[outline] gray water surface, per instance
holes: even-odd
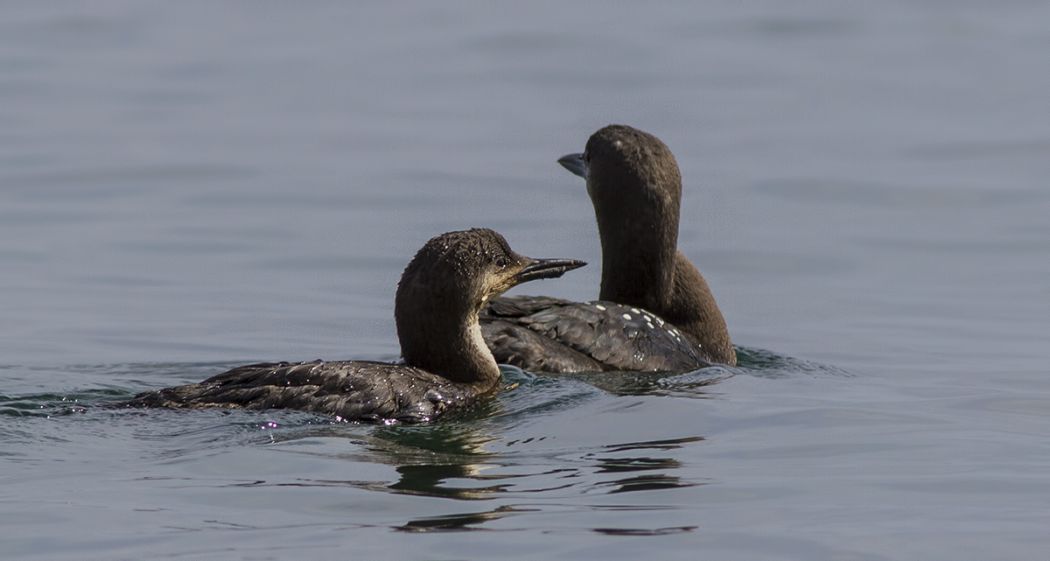
[[[632,7],[590,3],[492,3],[61,2],[6,4],[0,23],[0,420],[0,545],[5,559],[697,559],[972,560],[1041,558],[1050,545],[1050,61],[1050,3],[1033,1],[893,2],[684,2]],[[744,358],[741,367],[670,376],[546,377],[506,369],[504,391],[476,409],[432,427],[370,427],[287,411],[225,413],[115,410],[104,406],[144,389],[196,381],[246,361],[398,357],[391,303],[397,278],[415,250],[437,232],[474,226],[496,227],[522,254],[588,259],[590,267],[516,290],[583,300],[596,297],[601,250],[583,183],[557,166],[556,157],[581,150],[590,132],[613,121],[657,133],[675,151],[686,182],[680,245],[711,282]]]

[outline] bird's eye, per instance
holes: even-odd
[[[510,265],[510,260],[505,256],[500,256],[495,259],[495,265],[501,269],[505,268]]]
[[[585,151],[582,156],[582,160],[589,163],[590,159],[590,156],[589,151]]]

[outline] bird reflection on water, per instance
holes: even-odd
[[[342,423],[288,427],[270,433],[283,453],[318,455],[329,460],[345,460],[348,471],[361,464],[387,464],[397,473],[390,479],[296,479],[241,481],[238,486],[287,487],[344,487],[374,492],[452,500],[425,515],[385,523],[395,530],[409,532],[433,532],[501,529],[492,523],[504,518],[539,513],[550,514],[585,509],[597,512],[670,510],[679,506],[643,501],[606,501],[599,498],[655,489],[678,489],[703,485],[706,481],[682,477],[678,449],[703,443],[702,435],[676,439],[606,444],[564,450],[541,435],[521,439],[510,436],[517,424],[534,419],[537,393],[567,408],[605,393],[588,384],[571,380],[530,379],[524,372],[515,377],[524,387],[505,389],[497,400],[491,400],[438,424],[417,426],[369,426]],[[687,531],[692,528],[648,528],[642,527],[592,528],[588,531],[632,535]],[[337,450],[320,451],[311,446],[282,446],[307,439],[336,445]],[[595,495],[584,507],[574,497]]]
[[[392,464],[398,475],[395,481],[331,480],[302,479],[287,486],[345,486],[370,491],[447,499],[456,501],[497,503],[491,508],[418,517],[392,527],[398,531],[421,532],[480,530],[489,523],[506,517],[539,512],[558,512],[581,507],[571,505],[566,495],[599,494],[608,495],[640,491],[694,487],[705,482],[684,479],[675,473],[683,466],[673,456],[673,450],[703,442],[704,438],[699,436],[670,440],[610,444],[572,451],[514,451],[515,441],[505,441],[494,434],[499,429],[491,423],[479,423],[477,419],[465,418],[429,426],[396,426],[371,428],[367,437],[359,441],[359,448],[367,450],[367,462]],[[596,510],[663,510],[677,507],[655,504],[609,504],[596,501],[584,508]],[[311,432],[310,436],[338,436],[343,429],[358,429],[354,426],[335,425]],[[625,529],[594,528],[593,531],[655,532],[668,529],[629,528]],[[552,468],[548,458],[552,454],[558,455],[559,467]],[[495,445],[511,447],[510,452],[492,452]],[[529,486],[535,480],[544,481],[543,486]]]

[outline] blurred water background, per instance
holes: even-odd
[[[1039,1],[730,2],[596,3],[171,2],[6,2],[0,20],[0,421],[0,543],[6,559],[590,559],[1025,560],[1046,556],[1050,533],[1050,3]],[[244,361],[398,357],[391,308],[395,283],[413,252],[434,233],[473,226],[496,227],[523,254],[587,259],[591,267],[517,291],[589,300],[597,295],[600,255],[593,213],[582,182],[555,165],[557,156],[582,150],[588,134],[610,122],[631,124],[659,135],[675,151],[686,181],[680,246],[709,278],[746,360],[716,385],[705,372],[674,376],[547,377],[506,370],[507,391],[466,417],[428,427],[367,427],[296,413],[136,412],[98,407],[144,389],[195,381]]]

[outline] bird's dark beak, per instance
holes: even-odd
[[[587,264],[582,261],[570,259],[528,259],[528,264],[512,277],[513,284],[519,284],[537,279],[558,278],[568,271],[579,268]]]
[[[583,178],[586,179],[588,175],[588,166],[583,153],[567,154],[558,159],[558,163],[574,174]]]

